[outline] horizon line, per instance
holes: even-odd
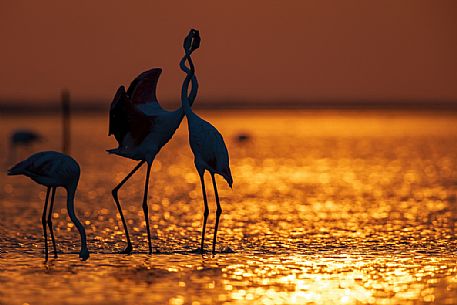
[[[375,110],[442,111],[457,111],[457,100],[437,99],[351,99],[316,99],[312,100],[302,99],[289,99],[279,102],[276,100],[263,100],[257,101],[250,99],[236,99],[229,101],[229,99],[205,99],[200,101],[193,106],[194,109],[209,110],[284,110]],[[24,99],[0,99],[0,113],[50,113],[59,112],[61,108],[61,100],[34,100],[43,102],[39,103]],[[101,99],[79,99],[81,100],[72,101],[71,106],[72,111],[79,112],[92,112],[96,113],[110,110],[109,109],[111,102],[107,103]],[[176,109],[176,103],[167,100],[160,105],[167,109],[171,110]]]

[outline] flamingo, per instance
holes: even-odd
[[[42,140],[44,138],[39,134],[37,133],[32,130],[24,129],[19,129],[14,131],[13,131],[10,136],[10,146],[9,153],[8,162],[12,162],[15,161],[16,157],[16,153],[17,147],[22,146],[24,147],[33,145],[33,144]]]
[[[45,246],[45,261],[48,261],[48,250],[46,224],[49,226],[54,252],[54,257],[57,258],[57,253],[52,224],[52,213],[53,209],[55,192],[57,187],[62,187],[66,189],[67,193],[67,206],[69,217],[77,228],[81,238],[81,248],[79,256],[85,262],[89,257],[89,252],[87,247],[85,229],[76,216],[74,209],[74,199],[80,175],[80,169],[78,164],[74,159],[67,155],[58,152],[50,151],[45,151],[33,154],[25,160],[20,162],[8,170],[8,175],[24,175],[30,178],[37,183],[47,187],[47,191],[42,218],[42,222]],[[51,202],[47,220],[46,215],[49,196],[52,191]]]
[[[187,75],[183,84],[181,97],[182,101],[182,106],[188,122],[189,138],[191,149],[194,155],[194,163],[200,178],[204,204],[204,219],[202,228],[200,253],[204,253],[204,241],[206,225],[209,212],[208,204],[206,194],[204,176],[205,170],[210,173],[214,190],[217,208],[216,213],[216,219],[212,247],[212,254],[215,254],[216,239],[219,223],[220,215],[222,214],[222,210],[219,199],[215,176],[215,174],[221,175],[226,181],[231,189],[233,181],[229,164],[229,158],[228,151],[222,136],[216,128],[193,112],[190,106],[191,98],[187,96],[190,79],[193,83],[195,79],[195,69],[190,54],[191,49],[189,42],[184,44],[185,54],[186,59],[189,61],[190,69],[184,65],[180,65],[182,69]],[[198,84],[194,84],[193,89],[198,90]],[[195,99],[196,91],[192,97],[192,101]]]
[[[139,161],[135,168],[111,191],[122,221],[128,246],[120,253],[128,254],[132,253],[132,245],[127,226],[118,197],[119,190],[146,161],[147,167],[142,206],[147,230],[149,254],[152,254],[152,248],[147,199],[150,172],[153,161],[160,150],[171,139],[184,117],[184,111],[181,107],[174,111],[163,110],[158,101],[156,95],[157,82],[162,71],[160,68],[154,68],[141,74],[134,79],[127,90],[123,86],[119,87],[111,104],[110,114],[109,131],[108,135],[114,135],[119,145],[118,148],[107,150],[111,154]],[[199,45],[200,40],[198,31],[191,29],[185,40],[191,41],[192,47],[189,51],[189,56]],[[196,89],[193,85],[189,98],[191,106],[196,94]],[[185,57],[183,57],[179,65],[184,65]],[[198,83],[194,80],[193,84]]]
[[[42,137],[41,135],[31,130],[27,130],[23,129],[25,130],[17,130],[12,133],[10,137],[10,141],[11,145],[28,145],[38,141],[43,138]]]

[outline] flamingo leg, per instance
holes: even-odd
[[[216,219],[214,235],[213,239],[212,252],[213,256],[215,254],[216,240],[219,223],[220,216],[222,212],[222,209],[220,205],[218,193],[217,189],[216,182],[214,174],[211,174],[212,180],[213,185],[214,189],[215,196],[217,208],[216,213]]]
[[[132,246],[128,231],[127,225],[124,217],[120,203],[119,204],[118,193],[119,189],[123,186],[144,163],[145,162],[144,160],[139,162],[135,168],[112,190],[112,195],[116,204],[119,213],[123,224],[127,241],[127,247],[120,253],[126,254],[130,254],[132,251]]]
[[[54,258],[57,258],[57,250],[54,235],[52,223],[52,215],[54,204],[54,200],[56,189],[56,187],[52,187],[51,199],[49,212],[48,213],[47,223],[50,231],[53,247],[54,254]]]
[[[47,190],[45,202],[42,217],[42,222],[44,239],[45,249],[45,261],[48,261],[48,246],[47,241],[46,222],[46,215],[48,202],[50,190],[51,190],[51,187],[48,187]]]
[[[143,205],[142,204],[144,214],[147,231],[148,237],[149,254],[151,255],[152,253],[152,246],[150,229],[149,224],[148,205],[147,200],[148,192],[148,188],[150,172],[152,164],[153,163],[148,163],[147,174],[146,172],[145,188],[144,192]]]
[[[204,211],[204,217],[202,229],[201,238],[201,248],[200,248],[202,255],[204,252],[204,243],[206,227],[207,219],[209,214],[209,210],[206,193],[204,177],[204,172],[200,174],[200,178],[201,182],[203,199],[204,203],[205,210]]]

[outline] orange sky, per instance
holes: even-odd
[[[182,51],[182,40],[191,26],[201,30],[202,46],[195,54],[197,74],[201,83],[200,98],[219,100],[235,99],[248,101],[343,99],[433,99],[457,100],[457,1],[386,1],[314,1],[298,0],[166,1],[145,0],[141,1],[16,1],[3,1],[0,5],[0,99],[57,99],[61,88],[69,88],[75,100],[100,99],[110,102],[119,84],[127,84],[139,72],[155,66],[164,68],[158,91],[159,99],[179,103],[179,91],[184,74],[177,68]]]

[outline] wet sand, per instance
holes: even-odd
[[[158,156],[153,166],[149,196],[150,218],[155,254],[148,256],[146,234],[141,206],[144,177],[144,168],[118,193],[131,233],[135,253],[130,256],[117,254],[125,245],[122,224],[111,196],[111,189],[135,166],[136,162],[105,154],[104,150],[116,146],[113,138],[107,137],[107,116],[78,116],[72,119],[73,132],[72,155],[79,161],[82,171],[76,202],[77,214],[86,226],[91,256],[87,263],[77,260],[79,245],[78,234],[66,214],[64,190],[58,190],[53,218],[60,257],[43,264],[43,241],[40,221],[46,189],[23,177],[0,176],[0,304],[308,304],[453,304],[457,302],[457,277],[455,227],[457,216],[457,116],[440,114],[369,112],[230,112],[202,112],[223,134],[230,152],[234,186],[233,191],[218,177],[218,183],[223,211],[218,238],[218,253],[215,257],[191,253],[199,244],[203,210],[199,180],[188,143],[185,120],[176,135]],[[49,116],[1,117],[0,152],[6,157],[8,133],[15,128],[33,128],[47,136],[45,141],[20,152],[20,158],[35,150],[60,150],[60,119]],[[210,207],[206,247],[210,250],[213,231],[215,207],[211,179],[206,177]],[[241,133],[251,136],[240,143],[236,136]]]

